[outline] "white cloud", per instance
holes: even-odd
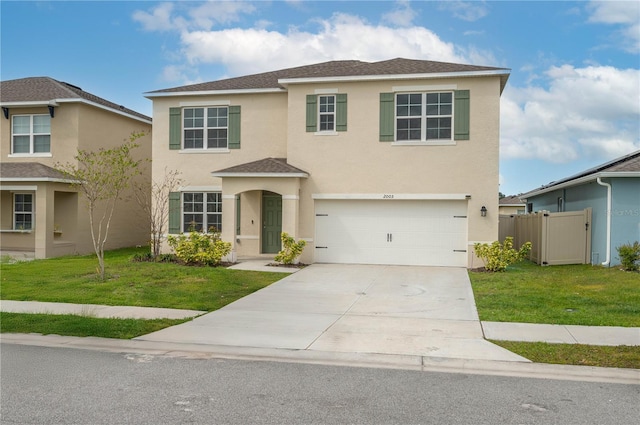
[[[591,13],[588,22],[593,23],[598,23],[621,26],[621,29],[616,33],[621,41],[619,47],[631,53],[638,53],[640,50],[640,3],[636,1],[592,1],[587,8]]]
[[[640,71],[635,69],[620,69],[604,66],[592,66],[581,68],[565,65],[549,68],[545,74],[548,81],[548,89],[537,86],[523,88],[509,87],[503,93],[501,119],[501,152],[503,159],[519,158],[538,159],[558,163],[565,163],[582,157],[607,159],[627,154],[640,148]]]
[[[184,54],[190,64],[207,63],[223,63],[231,75],[239,75],[273,70],[276,63],[278,69],[330,60],[351,59],[371,61],[402,57],[457,62],[466,62],[471,54],[481,56],[482,52],[470,51],[466,52],[450,43],[444,42],[434,32],[422,27],[394,28],[382,25],[373,25],[358,17],[345,14],[335,14],[330,19],[317,21],[320,27],[318,32],[307,32],[292,28],[285,33],[255,28],[244,29],[240,28],[225,29],[217,31],[205,31],[183,32],[181,38]],[[486,58],[482,63],[486,63],[493,58]]]
[[[452,12],[453,16],[460,19],[471,22],[479,20],[488,14],[488,9],[486,3],[483,1],[445,1],[440,4],[440,9]]]
[[[417,15],[417,13],[411,6],[408,0],[401,0],[397,2],[396,8],[392,11],[387,13],[382,16],[382,22],[392,25],[400,27],[407,27],[412,25],[413,21]]]
[[[175,29],[175,23],[172,19],[171,15],[173,10],[174,4],[172,3],[161,3],[149,12],[137,10],[133,14],[134,21],[140,22],[144,30],[149,31],[169,31]]]

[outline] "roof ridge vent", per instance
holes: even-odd
[[[83,91],[83,89],[82,88],[71,84],[66,82],[61,82],[64,84],[69,87],[74,88],[78,90]]]

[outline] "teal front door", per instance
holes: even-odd
[[[263,192],[262,205],[262,220],[263,224],[262,235],[262,253],[278,253],[281,249],[282,215],[282,197],[277,194],[269,192]]]

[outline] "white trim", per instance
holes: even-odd
[[[331,77],[286,78],[279,79],[278,83],[286,86],[288,84],[299,84],[325,82],[339,82],[362,81],[393,80],[426,79],[434,79],[472,77],[497,76],[510,76],[509,70],[485,70],[483,71],[473,71],[449,72],[421,74],[400,74],[378,75],[339,76]]]
[[[0,233],[21,233],[28,234],[32,233],[35,229],[27,230],[7,229],[2,229],[1,231],[0,229]]]
[[[297,195],[282,195],[282,200],[298,200],[301,198]]]
[[[325,94],[335,94],[339,93],[339,90],[336,88],[329,88],[325,89],[316,89],[314,90],[314,94],[322,95]]]
[[[318,131],[314,132],[314,136],[338,136],[339,134],[340,133],[334,130],[329,130],[331,131]]]
[[[233,195],[227,195],[229,194],[225,195],[223,193],[222,197],[223,201],[225,199],[231,199],[235,200],[236,199],[236,195],[235,194]]]
[[[521,199],[539,195],[557,190],[590,182],[595,181],[599,178],[617,178],[640,177],[640,172],[601,172],[599,173],[591,174],[586,176],[550,186],[537,189],[518,195]]]
[[[458,84],[449,84],[447,85],[415,85],[397,86],[393,86],[392,89],[393,92],[404,92],[425,91],[441,91],[443,90],[448,91],[453,90],[457,90]]]
[[[382,200],[386,201],[403,200],[467,200],[471,198],[471,195],[465,194],[419,194],[397,193],[377,193],[368,194],[346,193],[324,193],[320,194],[312,194],[312,199],[325,200]]]
[[[270,178],[306,178],[310,176],[306,173],[274,173],[262,172],[258,173],[230,172],[213,172],[210,174],[214,177],[247,177]]]
[[[187,101],[179,102],[179,107],[205,107],[212,106],[210,107],[223,106],[231,106],[231,100],[213,100],[211,101]]]
[[[606,235],[606,257],[605,261],[600,264],[603,266],[610,266],[611,258],[611,227],[612,195],[612,188],[610,183],[603,182],[599,176],[596,180],[597,184],[603,186],[607,188],[607,212]]]
[[[455,140],[439,139],[429,139],[424,141],[413,141],[409,140],[395,141],[391,143],[391,146],[454,146],[458,144]]]
[[[152,124],[152,120],[143,119],[143,118],[132,115],[128,113],[93,102],[80,98],[71,98],[69,99],[55,99],[54,102],[65,103],[81,103],[96,107],[101,109],[139,121],[148,124]]]
[[[53,178],[45,177],[36,177],[16,178],[8,177],[6,178],[0,178],[0,182],[48,182],[59,183],[76,184],[80,183],[80,181],[68,179]]]
[[[236,239],[239,240],[259,240],[260,238],[259,236],[255,235],[236,235]]]
[[[180,154],[227,154],[231,151],[227,148],[213,148],[209,149],[199,148],[194,148],[192,149],[181,149],[177,152]]]
[[[50,152],[48,153],[16,153],[8,154],[7,157],[10,158],[24,158],[35,157],[42,158],[47,157],[51,157],[53,156]]]
[[[0,185],[0,190],[5,191],[37,191],[37,186],[13,186],[9,185],[5,186]]]
[[[222,192],[222,187],[220,186],[182,186],[178,188],[179,193],[180,192]]]
[[[165,97],[188,96],[222,95],[237,94],[248,94],[271,93],[285,93],[286,90],[278,88],[264,88],[262,89],[241,89],[219,90],[195,91],[166,92],[154,93],[147,92],[142,95],[147,98],[160,98]]]

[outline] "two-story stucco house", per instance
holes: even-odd
[[[66,178],[53,168],[58,164],[72,162],[79,149],[90,151],[121,145],[134,132],[147,132],[147,136],[137,140],[141,146],[133,151],[137,158],[151,158],[151,118],[86,92],[78,87],[46,77],[33,77],[0,82],[0,104],[2,111],[0,118],[0,250],[25,252],[36,258],[46,258],[75,253],[84,254],[93,252],[88,214],[83,197]],[[106,249],[147,244],[149,240],[149,219],[139,212],[134,200],[120,203],[114,214]],[[150,168],[142,178],[150,179]]]
[[[145,93],[153,102],[153,178],[160,181],[166,169],[180,170],[185,184],[170,195],[169,233],[187,232],[194,224],[197,229],[220,228],[223,240],[232,242],[233,258],[278,253],[281,233],[285,232],[308,243],[300,260],[307,263],[317,262],[474,267],[473,243],[495,241],[498,236],[498,169],[500,97],[509,76],[509,69],[418,60],[396,59],[372,63],[352,60],[334,61]]]

